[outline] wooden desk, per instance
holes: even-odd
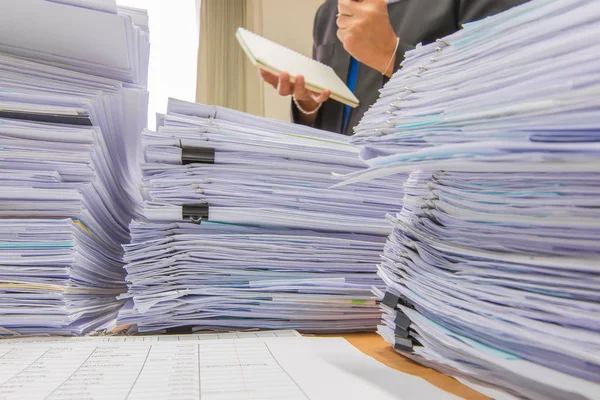
[[[448,392],[465,399],[471,399],[484,400],[489,398],[462,384],[453,378],[449,377],[429,368],[424,367],[402,356],[393,350],[391,346],[375,333],[355,333],[341,335],[358,349],[367,355],[390,367],[402,372],[421,377],[432,384]],[[339,335],[322,335],[325,336],[341,336]]]

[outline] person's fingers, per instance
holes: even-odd
[[[336,21],[338,28],[345,29],[351,26],[352,19],[353,18],[346,15],[339,15]]]
[[[264,70],[259,68],[259,73],[262,79],[276,89],[278,85],[279,79],[276,75]]]
[[[365,8],[365,4],[360,1],[356,0],[339,0],[338,7],[338,14],[342,15],[353,16],[360,16],[364,12]]]
[[[279,76],[279,81],[277,89],[279,94],[283,96],[285,96],[289,95],[293,93],[293,91],[289,73],[285,72],[281,72]]]
[[[305,99],[307,95],[307,91],[305,85],[305,81],[303,75],[297,75],[295,79],[294,86],[294,96],[297,100],[301,100]]]
[[[318,104],[320,104],[324,102],[330,98],[331,92],[330,90],[326,90],[321,93],[322,94],[313,93],[313,97],[314,101]]]
[[[354,15],[355,7],[357,5],[355,5],[353,0],[339,0],[338,3],[338,14],[341,15],[351,16]]]

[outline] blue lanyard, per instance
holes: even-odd
[[[356,85],[358,73],[358,68],[359,64],[357,60],[352,57],[349,68],[347,83],[348,86],[351,91],[354,92]],[[345,131],[348,121],[351,109],[351,107],[346,105],[344,108],[343,123],[342,132]]]

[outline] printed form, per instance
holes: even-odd
[[[329,338],[312,339],[302,338],[258,338],[254,339],[189,340],[172,342],[123,342],[109,343],[99,340],[95,343],[76,341],[36,343],[0,341],[0,399],[264,399],[295,399],[368,398],[387,399],[410,398],[415,394],[438,398],[455,398],[420,379],[395,371],[362,354],[343,339]]]

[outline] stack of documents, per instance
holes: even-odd
[[[339,189],[330,188],[336,181],[331,172],[345,174],[363,170],[366,164],[357,158],[358,151],[348,143],[347,137],[298,125],[258,117],[225,108],[188,103],[170,99],[167,116],[159,116],[158,132],[145,131],[142,137],[146,163],[143,167],[143,190],[147,200],[145,212],[147,219],[154,221],[176,221],[193,217],[216,222],[238,224],[385,235],[389,234],[389,227],[381,217],[401,204],[402,188],[395,179],[386,179]]]
[[[347,177],[346,184],[418,169],[447,169],[451,167],[455,170],[556,172],[577,171],[597,172],[599,168],[598,98],[598,7],[595,1],[573,0],[540,0],[530,2],[484,20],[466,25],[464,29],[446,38],[407,53],[402,69],[386,84],[378,101],[365,115],[353,137],[353,144],[362,147],[361,157],[372,168]]]
[[[400,206],[402,188],[393,178],[336,190],[329,189],[335,181],[331,172],[349,173],[365,167],[345,137],[292,124],[269,120],[226,109],[170,100],[168,115],[160,116],[158,133],[145,131],[143,139],[146,162],[143,166],[144,219],[131,224],[132,243],[126,247],[128,293],[121,297],[132,299],[120,313],[120,323],[136,323],[140,331],[157,331],[180,326],[191,326],[199,329],[260,328],[292,328],[306,331],[373,330],[381,317],[371,287],[384,288],[374,269],[390,229],[383,217]]]
[[[600,147],[600,9],[596,1],[572,0],[536,0],[496,16],[469,25],[458,33],[408,53],[403,67],[382,91],[382,97],[358,127],[354,143],[369,146],[361,152],[372,168],[346,176],[346,182],[361,182],[399,172],[414,171],[405,183],[403,209],[390,219],[395,228],[386,245],[379,273],[388,288],[376,291],[383,304],[384,318],[379,331],[396,349],[428,365],[458,377],[494,396],[489,387],[524,398],[598,398],[600,391]]]
[[[124,36],[110,45],[116,48],[143,37],[148,48],[148,33],[133,24],[131,16],[78,7],[89,2],[77,2],[79,6],[29,1],[4,1],[0,6],[0,30],[8,29],[4,19],[10,20],[9,26],[29,28],[0,34],[0,46],[3,52],[17,55],[0,54],[0,249],[0,330],[2,334],[27,333],[77,334],[103,326],[114,318],[122,302],[115,297],[125,291],[122,244],[129,242],[128,224],[142,210],[137,159],[140,152],[140,131],[145,128],[148,95],[142,82],[134,76],[136,70],[147,69],[147,58],[138,60],[143,64],[127,70],[131,76],[124,82],[105,77],[112,76],[105,67],[109,62],[91,43],[81,58],[67,64],[60,47],[64,46],[65,34],[76,26],[81,30],[80,22],[69,18],[85,13],[92,21],[117,18],[126,31],[138,32],[139,36]],[[41,13],[48,24],[63,20],[64,26],[44,32],[48,53],[40,53],[28,45],[38,43],[37,29],[26,15],[36,19],[36,8],[57,10],[52,16]],[[71,39],[78,41],[91,38],[96,29],[109,29],[93,22],[89,38],[81,32]],[[143,23],[143,13],[137,10],[128,11]],[[139,56],[138,49],[127,56]],[[19,12],[25,6],[29,14]],[[84,69],[96,75],[79,72]],[[98,5],[111,3],[94,1]],[[60,62],[61,68],[52,65]]]
[[[234,328],[259,328],[277,329],[292,328],[310,332],[323,331],[345,331],[374,329],[381,318],[378,303],[371,292],[373,286],[383,289],[382,283],[376,272],[375,266],[385,242],[385,236],[342,234],[289,229],[270,229],[217,224],[171,223],[158,224],[139,222],[131,225],[132,243],[126,247],[128,294],[121,297],[133,299],[120,312],[119,324],[137,324],[139,332],[155,332],[180,326],[192,326],[198,329],[227,330]]]

